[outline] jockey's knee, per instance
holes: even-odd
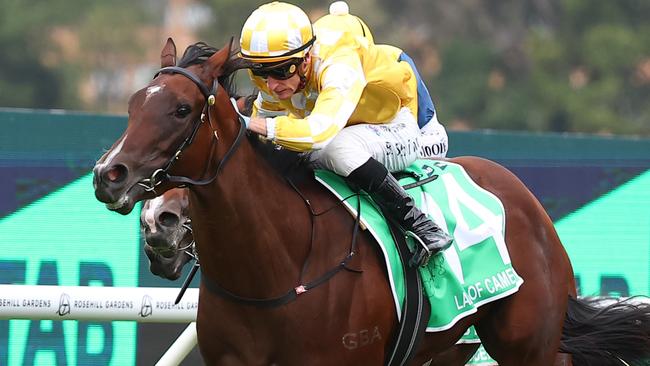
[[[332,171],[340,176],[347,177],[353,171],[369,160],[371,156],[368,152],[360,148],[360,145],[346,139],[340,139],[336,138],[316,154],[317,158],[315,162],[316,167],[320,167]]]

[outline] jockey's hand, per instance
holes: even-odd
[[[232,104],[235,111],[240,117],[244,121],[245,125],[247,128],[249,127],[251,118],[242,114],[239,110],[237,103],[237,102],[234,98],[230,98],[231,104]]]
[[[262,136],[267,137],[267,123],[266,118],[254,117],[253,116],[250,120],[250,125],[249,123],[248,129]]]
[[[242,114],[238,109],[237,102],[234,98],[230,98],[231,103],[233,107],[236,112],[243,120],[247,129],[248,129],[265,137],[267,136],[266,119],[257,117],[249,117]]]

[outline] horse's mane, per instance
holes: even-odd
[[[208,58],[215,54],[218,50],[217,48],[210,46],[203,42],[198,42],[187,47],[179,61],[177,66],[182,67],[187,67],[196,64],[201,64],[205,62]]]
[[[198,42],[187,47],[176,66],[185,68],[197,64],[202,64],[210,57],[220,50],[203,42]],[[237,52],[237,50],[231,50],[230,57],[222,67],[224,71],[222,75],[218,79],[219,82],[229,95],[236,98],[240,96],[236,92],[236,86],[234,82],[235,71],[243,67],[243,63],[237,57],[233,57]]]

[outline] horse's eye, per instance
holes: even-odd
[[[186,104],[182,104],[178,106],[175,112],[175,116],[179,118],[183,118],[190,114],[191,110],[190,106]]]

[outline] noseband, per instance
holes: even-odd
[[[218,164],[215,174],[210,178],[199,180],[195,180],[188,177],[170,175],[169,170],[175,161],[179,159],[182,153],[194,140],[199,128],[204,121],[204,117],[207,118],[208,123],[211,127],[210,114],[210,107],[216,105],[216,97],[218,93],[220,84],[218,78],[214,78],[211,90],[206,85],[198,76],[186,69],[175,66],[161,68],[154,76],[154,80],[159,75],[163,73],[172,74],[180,74],[191,80],[199,89],[205,98],[205,103],[200,118],[194,121],[194,125],[190,134],[180,145],[172,157],[163,168],[155,170],[150,177],[139,181],[137,184],[143,187],[145,191],[153,191],[155,194],[155,188],[164,182],[179,183],[180,186],[193,185],[205,185],[214,181],[225,163],[240,144],[242,138],[245,134],[246,128],[242,117],[237,114],[240,125],[240,130],[234,142]]]
[[[188,217],[188,220],[180,226],[186,230],[186,232],[181,240],[189,233],[192,237],[192,239],[189,243],[182,246],[178,246],[170,247],[165,249],[161,249],[154,247],[150,246],[153,251],[157,254],[163,255],[165,254],[172,253],[175,255],[179,253],[179,252],[183,252],[198,262],[198,254],[195,245],[195,241],[193,238],[193,230],[191,224],[191,220]]]

